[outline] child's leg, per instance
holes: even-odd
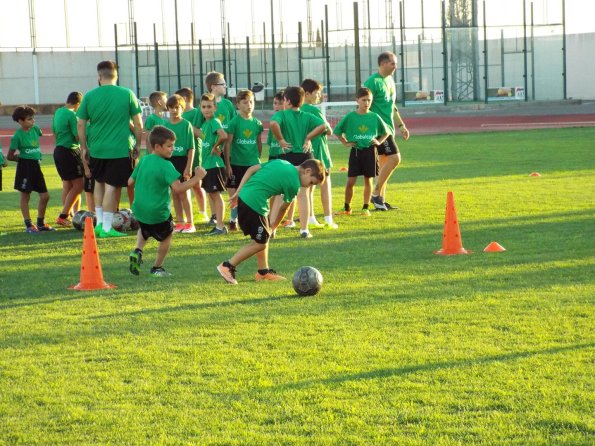
[[[29,193],[24,192],[20,192],[20,207],[24,221],[30,221],[29,203],[30,197],[31,194]]]
[[[307,189],[309,190],[308,196],[308,200],[310,212],[309,215],[310,219],[314,218],[315,220],[314,202],[314,198],[315,186],[311,186]]]
[[[95,205],[94,193],[90,192],[85,192],[86,206],[89,211],[95,211],[96,206]]]
[[[345,203],[346,209],[344,209],[349,211],[354,192],[354,188],[357,178],[358,177],[348,177],[345,188]]]
[[[43,219],[45,218],[45,214],[48,202],[49,202],[50,197],[48,192],[42,192],[44,193],[39,193],[38,214],[38,220]]]
[[[163,263],[171,245],[172,235],[170,234],[166,239],[159,243],[156,257],[154,265],[155,268],[162,267]]]
[[[62,180],[62,184],[63,186],[62,190],[61,199],[62,204],[64,204],[66,200],[66,198],[69,192],[72,187],[72,182],[69,180]]]
[[[202,187],[202,181],[199,181],[193,188],[194,193],[196,198],[197,206],[198,204],[199,211],[202,215],[207,216],[206,209],[206,194],[203,188]]]
[[[185,215],[186,215],[186,219],[189,224],[194,225],[193,211],[192,206],[191,196],[189,191],[184,191],[179,195],[181,204]]]
[[[373,178],[371,177],[364,177],[364,193],[363,197],[364,199],[363,204],[365,208],[369,205],[372,192]]]
[[[237,214],[238,216],[237,208],[237,204],[236,206],[230,209],[230,223],[238,221],[237,220]],[[235,188],[228,188],[227,190],[229,197],[233,196],[235,193],[237,189]]]
[[[321,200],[323,209],[325,224],[326,222],[327,227],[337,225],[333,225],[332,208],[332,199],[331,180],[330,171],[327,176],[324,184],[320,186],[321,194]]]
[[[286,215],[286,220],[291,221],[293,221],[295,216],[295,211],[296,201],[298,200],[293,200],[288,209]],[[279,195],[277,206],[278,204],[278,209],[282,204],[282,200],[280,196]]]
[[[140,250],[141,251],[143,250],[147,242],[147,238],[146,240],[142,235],[142,231],[139,229],[137,232],[136,249]]]
[[[179,194],[172,194],[172,198],[174,209],[175,218],[176,224],[183,224],[186,222],[184,221],[183,208],[181,198]]]
[[[298,211],[299,218],[300,224],[300,232],[305,233],[309,232],[308,229],[309,216],[310,212],[309,205],[309,188],[300,187],[300,189],[297,195]]]
[[[129,202],[129,206],[131,207],[134,200],[134,186],[127,186],[127,193]]]
[[[257,254],[263,250],[268,248],[268,244],[260,244],[252,240],[249,244],[240,249],[234,256],[229,259],[229,263],[236,268],[241,262]],[[260,259],[258,259],[258,264],[260,268]]]
[[[264,249],[261,250],[256,253],[257,261],[257,266],[258,270],[267,270],[269,269],[268,264],[268,242],[264,245]]]
[[[70,214],[72,215],[78,211],[81,207],[81,194],[79,194],[76,198],[71,209]]]
[[[67,217],[80,195],[83,189],[83,178],[76,178],[76,179],[69,181],[70,187],[68,192],[65,197],[61,214],[66,216],[62,218],[67,218]]]
[[[224,223],[225,204],[221,193],[217,191],[217,192],[208,193],[210,198],[213,202],[213,209],[215,213],[216,219],[217,221],[216,228],[223,230],[225,226]]]

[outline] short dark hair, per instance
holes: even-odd
[[[304,169],[310,168],[314,176],[318,178],[321,184],[324,183],[326,176],[326,172],[324,166],[320,160],[314,159],[308,159],[301,163],[300,166],[303,170]]]
[[[302,80],[301,86],[306,93],[312,93],[323,89],[323,87],[321,83],[313,79],[309,78]]]
[[[280,90],[274,95],[274,99],[280,101],[284,100],[284,90]]]
[[[201,97],[201,102],[203,101],[207,101],[214,102],[215,100],[215,96],[211,93],[204,93]]]
[[[192,103],[194,99],[194,93],[191,88],[187,87],[184,87],[179,89],[174,93],[181,96],[185,99],[187,103]]]
[[[356,99],[360,99],[358,98],[369,96],[373,96],[371,91],[369,88],[365,87],[361,87],[357,90],[356,95]]]
[[[12,118],[15,122],[19,122],[20,120],[24,120],[30,117],[35,115],[37,112],[34,108],[27,105],[23,105],[15,108],[14,112],[13,110]]]
[[[108,79],[112,79],[116,77],[117,73],[117,66],[115,62],[110,60],[99,62],[97,66],[97,71],[100,76]]]
[[[171,130],[165,127],[160,125],[156,125],[151,131],[149,135],[149,143],[152,149],[157,145],[163,145],[167,140],[175,141],[176,137],[175,133]]]
[[[157,106],[157,101],[163,96],[167,96],[167,94],[165,92],[161,91],[153,91],[149,96],[149,101],[151,105],[151,106],[155,107],[156,104]]]
[[[77,91],[75,91],[68,94],[67,98],[66,103],[71,105],[75,105],[81,103],[82,99],[82,93]]]
[[[391,57],[396,57],[396,56],[393,52],[388,51],[381,53],[378,57],[378,64],[379,66],[384,62],[388,61]]]
[[[304,101],[304,97],[305,93],[303,88],[298,86],[292,86],[286,88],[284,92],[284,97],[290,102],[293,107],[300,107]]]
[[[178,94],[174,94],[167,99],[166,106],[168,109],[180,105],[184,110],[186,103],[185,99],[182,96]]]
[[[237,93],[236,98],[236,102],[238,103],[242,100],[249,98],[254,98],[254,93],[250,90],[241,90]]]

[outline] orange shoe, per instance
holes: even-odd
[[[58,217],[55,224],[60,227],[67,228],[72,227],[72,222],[67,218],[62,218]]]
[[[275,281],[286,280],[286,278],[282,276],[277,274],[273,269],[268,269],[267,273],[263,275],[261,275],[258,271],[255,275],[255,280],[258,281]]]
[[[183,231],[181,230],[184,230],[186,226],[186,223],[176,223],[174,227],[174,232],[179,233]]]
[[[353,213],[352,212],[351,210],[347,210],[344,208],[343,208],[334,214],[335,215],[340,216],[343,215],[349,216]]]
[[[284,228],[295,228],[296,226],[296,224],[294,220],[286,220],[280,224]]]
[[[238,283],[235,277],[235,273],[236,273],[235,267],[232,266],[228,267],[222,263],[217,266],[217,270],[223,279],[230,284],[235,285],[239,284]]]

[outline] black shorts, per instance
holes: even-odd
[[[202,181],[202,187],[207,193],[220,192],[225,191],[225,169],[220,167],[215,168],[207,169],[206,174]]]
[[[259,214],[252,209],[241,200],[238,197],[238,222],[240,227],[245,235],[249,235],[257,244],[267,244],[270,237],[271,231],[268,218],[265,216]]]
[[[164,222],[155,224],[147,224],[140,221],[138,222],[140,227],[141,234],[144,239],[147,240],[151,237],[155,238],[157,241],[161,242],[167,239],[173,232],[174,228],[174,223],[172,217],[170,213],[169,219]]]
[[[296,153],[290,152],[292,153],[288,153],[280,155],[279,158],[285,160],[289,162],[295,166],[298,166],[305,161],[309,159],[313,159],[313,155],[312,152],[304,153]]]
[[[381,144],[377,146],[377,151],[378,155],[385,155],[390,156],[399,154],[399,150],[395,142],[393,135],[389,135],[389,137]]]
[[[277,156],[273,155],[274,156],[269,155],[268,161],[275,160],[275,159],[279,159],[279,158],[278,154]]]
[[[95,180],[100,183],[105,183],[111,186],[118,187],[126,187],[133,170],[133,160],[130,155],[124,158],[108,159],[90,158],[90,169]]]
[[[375,146],[364,149],[360,149],[352,148],[350,153],[348,167],[348,177],[353,177],[362,176],[372,178],[376,176],[378,172],[378,163]]]
[[[26,193],[34,192],[43,193],[47,193],[47,188],[44,176],[40,165],[40,161],[38,160],[25,159],[19,158],[16,169],[14,185],[14,189]]]
[[[94,192],[95,182],[95,181],[93,177],[89,178],[85,176],[84,179],[84,192],[92,193]]]
[[[246,172],[251,166],[239,166],[231,165],[232,172],[232,176],[227,179],[226,188],[232,188],[237,189],[240,183]]]
[[[183,177],[183,174],[187,164],[187,160],[188,160],[187,156],[179,156],[173,157],[172,155],[172,157],[168,159],[170,160],[176,169],[180,174],[179,178],[181,182],[185,181]]]
[[[53,154],[54,162],[60,178],[64,181],[74,180],[83,177],[84,173],[80,149],[76,148],[76,149],[67,148],[62,146],[56,146]]]

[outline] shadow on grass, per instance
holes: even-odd
[[[468,359],[415,365],[396,368],[387,368],[358,373],[338,375],[326,378],[307,380],[275,386],[261,388],[261,390],[270,391],[282,391],[297,390],[317,386],[338,385],[349,382],[389,378],[403,376],[419,372],[430,372],[439,370],[488,364],[498,362],[516,361],[541,355],[550,355],[586,349],[590,349],[595,347],[595,342],[590,343],[576,344],[539,350],[525,351]]]

